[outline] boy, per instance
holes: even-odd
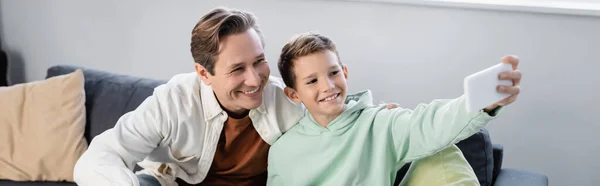
[[[474,134],[496,117],[502,106],[512,103],[516,98],[519,90],[520,72],[516,71],[502,75],[516,83],[512,87],[499,87],[499,91],[510,93],[512,96],[475,113],[467,113],[464,108],[465,101],[463,97],[451,100],[435,100],[429,104],[422,104],[413,110],[399,108],[388,110],[373,105],[370,90],[347,96],[347,67],[341,63],[335,46],[329,38],[318,34],[309,33],[296,36],[283,47],[278,65],[282,77],[286,85],[284,92],[292,101],[304,104],[308,113],[270,148],[268,164],[268,185],[393,185],[396,173],[405,163],[416,161],[401,184],[417,185],[478,185],[476,177],[460,151],[454,144]],[[517,58],[505,57],[505,60],[513,63],[513,70],[517,67]]]

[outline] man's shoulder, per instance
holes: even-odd
[[[276,117],[271,117],[276,120],[275,122],[282,131],[282,132],[286,131],[297,123],[304,115],[304,108],[302,104],[298,104],[293,102],[285,95],[284,90],[285,86],[283,82],[280,78],[274,76],[270,76],[268,81],[264,88],[263,97],[263,103],[269,115]]]
[[[270,76],[267,83],[266,84],[264,90],[266,91],[263,93],[266,93],[265,96],[268,96],[272,98],[281,97],[286,97],[284,91],[285,85],[281,79],[281,78],[273,76]]]
[[[200,83],[201,81],[195,72],[186,73],[176,74],[165,83],[156,87],[154,91],[154,95],[162,98],[175,99],[180,99],[193,98],[194,96],[198,96],[198,91],[200,87]]]
[[[274,76],[270,76],[265,86],[264,91],[263,93],[267,95],[264,96],[273,97],[278,97],[285,96],[284,91],[285,85],[281,79],[282,78],[280,78]]]
[[[201,81],[198,76],[197,73],[193,72],[188,72],[190,73],[183,73],[177,74],[170,78],[166,84],[172,88],[191,87],[195,86],[196,85]]]
[[[286,87],[284,82],[283,81],[280,77],[273,76],[269,76],[269,77],[268,81],[267,86],[272,86],[278,89],[282,89],[282,90]]]

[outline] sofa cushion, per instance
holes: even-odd
[[[456,144],[460,148],[468,162],[469,162],[476,174],[482,186],[489,186],[492,184],[493,164],[493,150],[491,140],[488,132],[486,129],[482,129],[477,133],[464,140],[463,140]]]
[[[459,148],[455,145],[451,145],[445,149],[427,157],[412,162],[409,170],[399,185],[410,185],[408,186],[416,185],[433,186],[456,185],[479,185],[479,181]]]
[[[462,152],[466,159],[469,163],[473,169],[479,181],[481,186],[490,186],[492,182],[493,165],[492,146],[488,131],[485,129],[481,129],[479,132],[460,142],[456,144]],[[395,183],[394,185],[398,185],[402,180],[406,174],[411,164],[409,163],[401,168],[397,173]]]
[[[19,181],[73,181],[73,169],[76,162],[87,148],[87,143],[83,136],[85,123],[85,111],[84,78],[81,70],[77,70],[72,73],[43,80],[15,85],[8,87],[0,87],[0,138],[0,175],[0,179]]]
[[[53,182],[47,181],[43,182],[39,181],[29,181],[21,182],[6,180],[0,180],[0,186],[77,186],[77,184],[72,182]]]
[[[87,118],[85,134],[87,140],[90,141],[97,135],[114,126],[119,118],[126,113],[135,109],[148,97],[153,93],[154,88],[161,84],[167,83],[166,81],[156,80],[146,78],[142,78],[112,73],[97,70],[65,65],[59,65],[48,68],[46,79],[47,78],[72,72],[76,69],[83,69],[85,80],[86,104]]]

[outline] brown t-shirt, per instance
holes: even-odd
[[[266,185],[267,175],[267,158],[270,145],[261,138],[253,126],[252,122],[247,115],[245,118],[237,119],[229,117],[225,123],[219,140],[213,161],[206,178],[199,185],[205,186],[220,185],[234,185],[238,186],[247,185]]]

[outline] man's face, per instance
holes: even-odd
[[[296,76],[295,83],[295,89],[287,88],[286,93],[290,99],[298,103],[302,102],[313,116],[317,115],[328,116],[338,115],[343,112],[347,89],[347,68],[339,64],[336,54],[330,50],[326,50],[301,57],[294,61],[293,70]]]
[[[219,51],[214,68],[214,75],[212,75],[200,65],[196,63],[196,69],[205,83],[211,86],[219,102],[227,111],[239,114],[258,107],[262,104],[262,95],[263,89],[268,80],[270,73],[270,69],[265,59],[263,47],[258,33],[254,29],[250,29],[245,32],[224,37],[220,39]]]

